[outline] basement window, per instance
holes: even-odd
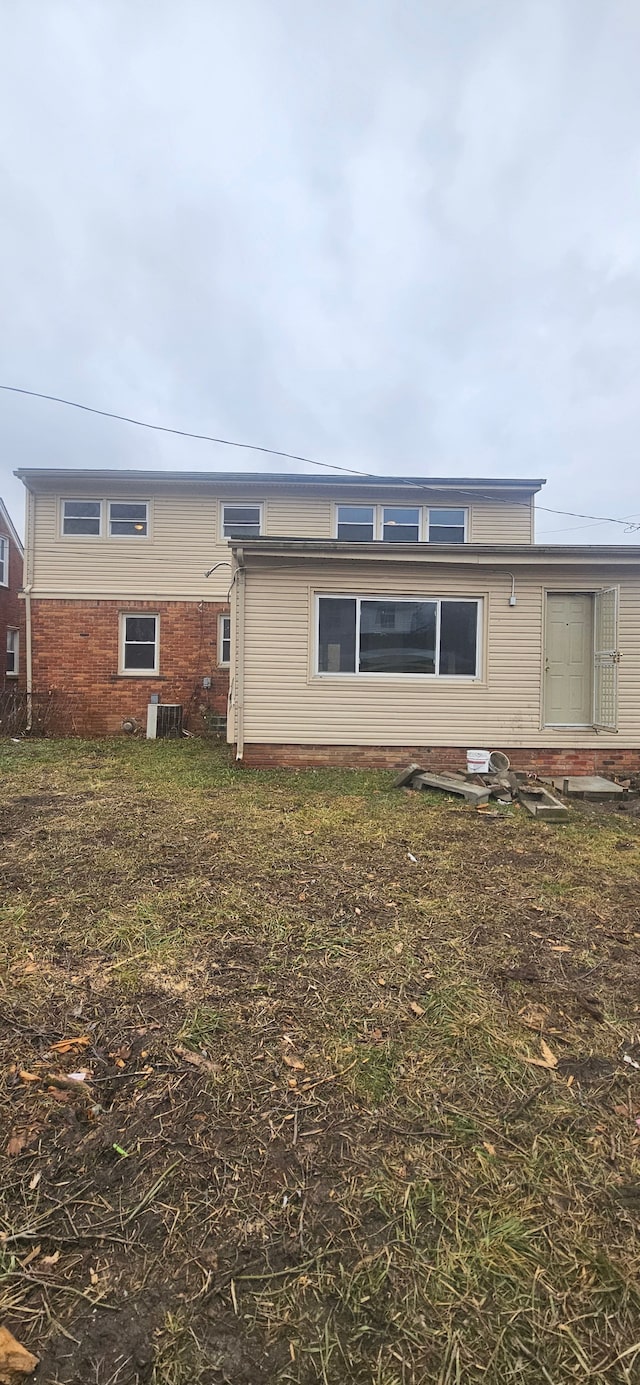
[[[19,633],[18,629],[12,628],[7,629],[6,648],[6,675],[9,677],[17,677],[19,670]]]
[[[8,586],[9,582],[9,540],[5,537],[0,537],[0,585],[4,586]]]
[[[148,536],[148,502],[118,502],[110,501],[109,506],[109,537],[130,537],[139,538]]]
[[[317,670],[318,674],[397,675],[415,674],[436,677],[475,678],[479,676],[479,638],[482,604],[480,599],[458,600],[441,599],[322,597],[318,597]]]
[[[69,500],[62,501],[62,532],[64,536],[100,536],[101,530],[102,504],[100,500]]]
[[[144,613],[138,614],[123,614],[120,618],[120,672],[125,674],[142,675],[156,675],[159,669],[159,616]]]

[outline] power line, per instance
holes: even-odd
[[[379,479],[376,474],[325,462],[305,456],[267,447],[153,423],[95,407],[54,395],[0,383],[0,390],[56,403],[98,416],[112,419],[150,430],[186,438],[210,442],[219,445],[257,452],[368,479]],[[548,513],[594,521],[598,523],[622,524],[628,532],[640,529],[640,523],[630,523],[624,519],[598,516],[537,505],[537,509]],[[464,492],[455,487],[459,494],[509,505],[515,505],[530,509],[529,502],[507,500],[477,491]],[[413,489],[425,490],[425,482],[412,482],[405,478],[398,478],[398,484]]]

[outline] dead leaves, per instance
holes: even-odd
[[[31,1374],[39,1364],[38,1358],[21,1345],[5,1327],[0,1327],[0,1385],[16,1385],[20,1378]]]
[[[213,1075],[220,1075],[222,1069],[220,1064],[212,1061],[198,1053],[177,1044],[173,1050],[176,1055],[191,1065],[199,1068]]]
[[[425,1009],[421,1005],[414,1001],[412,1001],[408,1007],[415,1016],[420,1017],[425,1014]]]
[[[64,1038],[51,1045],[50,1051],[61,1055],[77,1051],[90,1045],[92,1041],[90,1036],[85,1035],[70,1037]]]
[[[30,1142],[28,1132],[20,1132],[11,1136],[6,1147],[6,1154],[11,1157],[17,1157],[27,1147]]]
[[[525,1056],[524,1061],[531,1065],[544,1068],[551,1071],[558,1067],[558,1059],[546,1043],[541,1038],[541,1057],[535,1057]]]

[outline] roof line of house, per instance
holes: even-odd
[[[13,473],[30,489],[36,489],[43,483],[55,481],[131,481],[149,483],[190,484],[206,483],[229,484],[236,486],[275,485],[280,486],[303,485],[329,487],[397,488],[407,486],[428,489],[438,488],[455,489],[462,487],[479,490],[488,487],[498,490],[521,490],[531,493],[540,490],[546,481],[540,478],[499,478],[415,476],[342,475],[330,476],[301,473],[151,470],[72,468],[19,468]]]
[[[511,561],[524,562],[543,557],[556,562],[579,559],[612,560],[636,564],[640,562],[640,545],[554,545],[499,543],[467,543],[463,544],[358,542],[333,539],[281,539],[269,537],[229,539],[229,546],[234,552],[241,551],[243,557],[272,557],[277,556],[362,559],[374,557],[378,559],[399,561],[417,558],[427,561],[439,560],[478,563],[488,558],[502,558]]]
[[[21,556],[24,557],[24,548],[21,540],[17,532],[4,502],[0,497],[0,525],[4,525],[8,529],[10,536],[18,549]]]

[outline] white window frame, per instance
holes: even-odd
[[[407,509],[408,510],[417,510],[418,514],[418,540],[407,540],[407,542],[422,542],[424,533],[424,522],[425,508],[423,505],[407,504],[393,504],[384,504],[378,507],[380,512],[379,519],[379,537],[382,542],[393,543],[393,540],[385,540],[384,536],[385,522],[385,512],[389,510]]]
[[[8,587],[10,579],[10,541],[8,537],[4,535],[0,535],[0,568],[1,566],[0,586]]]
[[[220,502],[219,532],[221,541],[226,544],[229,540],[229,536],[225,535],[225,512],[227,508],[236,508],[257,509],[259,514],[259,526],[258,537],[264,536],[264,502],[252,500],[228,500]],[[236,542],[241,542],[241,540],[233,540]]]
[[[347,540],[354,543],[376,541],[379,534],[379,508],[375,503],[369,502],[358,504],[353,501],[343,501],[335,503],[334,510],[334,537],[338,539],[338,531],[340,522],[340,509],[370,509],[372,513],[372,540]]]
[[[14,657],[14,667],[11,671],[5,667],[5,676],[8,678],[17,678],[19,674],[19,629],[16,627],[7,627],[6,636],[6,654],[13,653]],[[10,637],[15,635],[15,641],[12,642],[14,648],[10,649]]]
[[[107,500],[107,535],[110,540],[134,540],[138,542],[149,538],[150,532],[150,501],[137,498],[129,497],[127,498],[111,498]],[[111,510],[114,504],[130,504],[145,507],[145,518],[146,532],[142,534],[113,534],[112,529],[112,523],[124,522],[112,519]],[[143,521],[125,521],[134,523]]]
[[[143,610],[127,610],[119,613],[119,647],[118,670],[120,676],[143,678],[150,678],[159,676],[160,619],[158,612]],[[126,622],[128,618],[146,618],[155,620],[155,636],[154,665],[153,669],[131,668],[125,668],[125,645],[135,642],[126,640]]]
[[[230,668],[231,656],[231,615],[222,613],[218,616],[218,624],[217,662],[219,667],[226,668]],[[224,659],[224,645],[229,644],[229,658]],[[228,635],[225,635],[225,625],[228,625]]]
[[[425,506],[425,539],[427,543],[439,541],[430,539],[431,517],[432,512],[458,510],[463,513],[463,544],[468,542],[469,524],[469,511],[467,507],[459,505],[439,505],[429,506]],[[457,527],[449,525],[444,527]]]
[[[60,498],[60,536],[66,540],[94,541],[103,536],[104,520],[104,500],[93,496],[84,497],[74,495]],[[88,504],[99,505],[98,519],[99,527],[98,534],[65,533],[65,507],[67,503],[79,504],[84,501]]]
[[[402,596],[375,593],[315,592],[315,649],[313,665],[314,676],[320,678],[408,679],[423,681],[431,679],[456,685],[482,682],[483,676],[483,629],[484,597],[442,596],[422,595]],[[355,649],[357,666],[360,659],[360,637],[361,603],[367,601],[398,603],[403,602],[436,603],[436,668],[433,673],[391,672],[362,672],[358,667],[353,671],[325,671],[319,669],[320,641],[319,623],[320,617],[320,602],[324,599],[346,599],[356,601]],[[477,608],[476,619],[476,671],[472,674],[443,674],[439,673],[441,609],[442,602],[448,601],[475,604]]]

